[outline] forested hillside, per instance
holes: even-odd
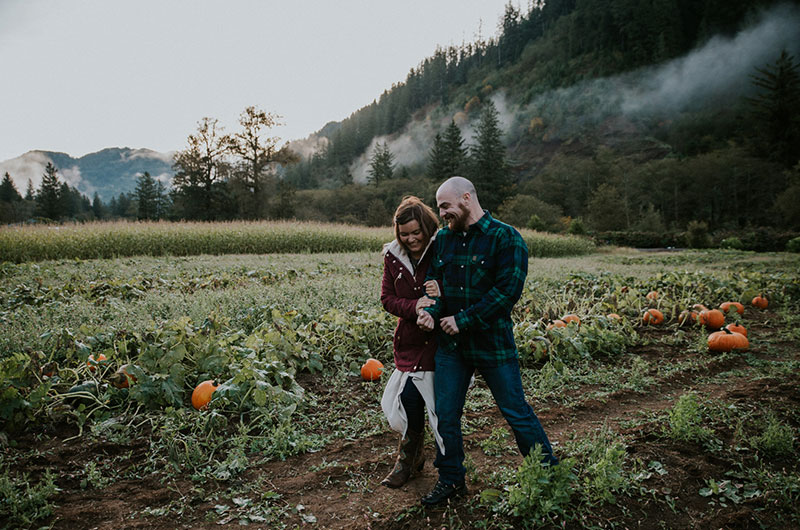
[[[800,217],[795,206],[800,191],[797,166],[800,155],[797,115],[800,92],[796,54],[800,33],[797,3],[663,0],[645,3],[628,0],[566,0],[535,4],[524,14],[509,3],[502,18],[498,37],[438,50],[410,71],[406,79],[342,122],[329,124],[318,133],[325,147],[288,170],[286,179],[299,189],[338,188],[347,183],[369,181],[369,170],[382,150],[394,155],[393,179],[384,179],[369,202],[380,218],[379,198],[390,209],[403,178],[418,179],[415,189],[447,177],[432,170],[437,142],[454,122],[461,137],[461,154],[476,154],[476,129],[487,106],[495,106],[509,171],[505,186],[485,186],[485,191],[510,221],[553,230],[564,229],[577,217],[592,231],[627,230],[655,231],[685,230],[691,221],[703,221],[711,231],[735,230],[756,225],[799,230]],[[359,205],[363,220],[369,207],[352,197],[338,208]],[[480,185],[485,177],[466,165],[461,169]]]

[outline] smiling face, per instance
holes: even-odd
[[[425,235],[417,220],[412,220],[404,224],[398,225],[398,234],[400,242],[414,259],[419,259],[427,246],[429,238]]]
[[[455,232],[465,232],[468,227],[469,211],[464,195],[460,196],[451,189],[441,189],[437,195],[437,203],[440,217],[447,222],[450,229]]]

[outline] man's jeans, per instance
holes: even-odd
[[[451,484],[461,482],[465,477],[463,440],[461,428],[461,421],[468,385],[475,368],[472,364],[464,360],[459,353],[437,351],[435,358],[436,368],[434,385],[439,432],[443,440],[445,448],[445,456],[438,449],[434,465],[439,471],[439,479],[443,482]],[[521,381],[518,361],[514,360],[500,366],[478,368],[491,391],[500,410],[512,429],[519,449],[523,456],[527,456],[535,444],[541,444],[544,455],[543,461],[555,466],[559,461],[553,454],[551,445],[537,417],[525,399]]]

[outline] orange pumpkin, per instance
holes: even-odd
[[[741,303],[737,302],[725,302],[720,305],[720,309],[721,309],[723,313],[727,314],[732,307],[740,314],[744,314],[744,307]]]
[[[550,330],[554,328],[561,328],[566,327],[566,323],[562,320],[558,319],[553,321],[549,324],[548,324],[546,330]]]
[[[95,372],[97,367],[98,366],[102,366],[107,359],[107,358],[104,354],[100,353],[96,358],[93,354],[90,354],[86,364],[91,372]]]
[[[654,290],[647,293],[646,297],[648,300],[655,301],[658,299],[659,295],[657,291]]]
[[[745,327],[743,325],[735,323],[730,323],[724,328],[732,332],[739,333],[747,337],[747,331]]]
[[[691,309],[692,309],[698,312],[709,309],[704,305],[702,304],[697,303],[699,304],[694,304]]]
[[[678,321],[679,327],[687,324],[696,323],[698,313],[695,311],[684,310],[679,314]]]
[[[368,358],[361,368],[361,375],[363,379],[369,381],[373,381],[379,379],[382,373],[384,365],[378,360],[373,358]]]
[[[711,310],[704,310],[699,313],[698,318],[700,324],[710,329],[719,329],[725,324],[725,317],[723,313],[715,308]]]
[[[751,302],[751,304],[755,307],[759,309],[766,309],[768,306],[768,300],[763,295],[759,295],[759,296],[754,297]]]
[[[659,310],[655,309],[649,309],[643,313],[643,323],[656,325],[664,323],[664,317],[663,313]]]
[[[198,410],[203,410],[207,408],[212,398],[212,395],[219,385],[213,380],[206,380],[197,385],[192,394],[191,401],[194,408]]]
[[[715,332],[709,335],[708,340],[708,346],[710,351],[727,352],[734,350],[746,350],[749,346],[749,342],[746,336],[739,333],[733,332],[727,329],[723,329],[723,330]]]
[[[129,388],[130,383],[137,383],[137,378],[129,372],[132,370],[130,369],[131,365],[126,363],[125,365],[121,366],[118,371],[109,378],[109,379],[114,386],[121,389],[124,388]]]
[[[606,317],[610,320],[620,321],[621,320],[621,316],[615,313],[609,313]]]
[[[579,326],[580,326],[581,322],[580,318],[577,315],[573,314],[567,314],[560,319],[567,324],[574,322]]]

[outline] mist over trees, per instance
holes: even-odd
[[[439,182],[456,173],[474,180],[484,206],[507,222],[546,231],[589,231],[599,238],[625,242],[618,233],[677,234],[694,222],[721,236],[737,232],[800,230],[797,205],[800,198],[800,67],[795,56],[798,47],[752,51],[753,26],[768,33],[800,19],[797,0],[762,15],[762,9],[777,6],[776,1],[659,0],[645,4],[631,0],[553,0],[528,4],[527,12],[509,3],[499,19],[496,36],[436,49],[401,81],[341,122],[327,124],[314,137],[320,147],[311,155],[299,157],[273,133],[281,117],[250,106],[240,114],[237,128],[229,134],[215,118],[203,118],[174,160],[175,175],[170,190],[148,175],[139,175],[136,193],[122,194],[105,204],[98,198],[77,200],[64,183],[25,193],[21,205],[5,182],[0,187],[4,222],[15,222],[36,215],[58,219],[300,219],[386,225],[400,197],[411,192],[432,205]],[[720,59],[734,55],[744,49],[759,59],[744,73],[745,81],[729,86],[734,63]]]

